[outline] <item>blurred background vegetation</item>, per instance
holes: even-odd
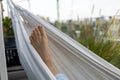
[[[120,69],[120,44],[119,40],[120,36],[120,19],[114,16],[112,18],[111,16],[107,17],[101,16],[103,17],[100,17],[92,19],[87,18],[83,20],[79,21],[80,20],[74,21],[70,20],[65,22],[61,22],[61,31],[62,31],[67,34],[74,39],[92,51],[96,54],[112,64]]]
[[[9,36],[13,36],[14,34],[12,26],[12,22],[10,18],[6,16],[7,17],[3,18],[3,27],[4,35],[5,37]]]
[[[119,39],[120,35],[120,22],[119,18],[115,17],[112,17],[110,16],[106,18],[107,17],[101,16],[103,17],[93,18],[95,19],[91,18],[90,19],[88,18],[81,20],[79,20],[79,19],[75,21],[71,20],[66,21],[64,22],[60,22],[56,21],[53,23],[48,20],[45,21],[47,21],[54,25],[59,29],[77,41],[92,51],[96,54],[112,64],[120,69],[120,45],[119,41],[120,41]],[[13,32],[11,19],[9,17],[5,17],[3,20],[4,32],[4,36],[9,36],[14,35],[14,32]]]

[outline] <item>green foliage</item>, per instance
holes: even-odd
[[[3,20],[3,24],[4,34],[6,36],[14,35],[14,34],[12,26],[12,22],[10,18],[9,17],[5,17]]]
[[[104,37],[104,33],[101,37],[99,34],[99,30],[97,28],[96,30],[98,31],[94,31],[92,27],[91,28],[91,23],[89,26],[88,25],[86,29],[85,26],[81,28],[81,36],[78,40],[78,41],[92,51],[96,54],[98,55],[112,64],[119,68],[120,68],[120,43],[115,41],[108,40]]]
[[[97,21],[92,23],[90,22],[81,24],[79,23],[71,22],[71,23],[70,25],[69,22],[70,24],[69,20],[68,22],[62,22],[61,26],[62,28],[61,30],[76,40],[89,49],[99,56],[101,57],[115,66],[119,68],[120,68],[120,43],[116,41],[108,40],[106,34],[109,28],[108,26],[110,23],[106,21],[101,21],[103,22],[98,21],[97,23]],[[72,27],[71,24],[73,25],[76,32],[76,30],[79,30],[80,32],[80,37],[76,38],[74,33],[75,33],[74,30],[70,30],[71,26]]]

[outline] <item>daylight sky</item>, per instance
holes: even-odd
[[[79,18],[86,18],[91,16],[91,12],[94,4],[94,10],[93,17],[97,17],[100,16],[99,14],[101,9],[101,15],[102,15],[106,16],[115,15],[115,14],[120,8],[120,0],[59,0],[60,8],[60,19],[63,20],[73,19],[77,19],[77,16],[79,16]],[[49,17],[51,21],[52,20],[56,20],[57,18],[56,4],[56,0],[30,0],[29,1],[30,1],[30,8],[32,13],[45,17]],[[13,0],[15,3],[29,10],[28,2],[28,0],[19,0]],[[5,11],[5,15],[7,15],[6,0],[3,0],[3,3]]]

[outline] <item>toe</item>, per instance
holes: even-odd
[[[32,35],[33,39],[36,40],[37,36],[36,30],[34,28]]]
[[[36,28],[36,32],[38,37],[41,37],[41,34],[38,28]]]
[[[47,37],[46,34],[45,30],[43,26],[40,26],[38,27],[40,32],[42,36]]]

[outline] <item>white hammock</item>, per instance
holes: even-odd
[[[39,17],[36,16],[22,8],[14,4],[9,0],[8,1],[9,9],[11,16],[14,29],[17,46],[18,51],[20,60],[24,69],[29,79],[30,80],[55,80],[54,76],[53,76],[49,70],[38,55],[37,53],[31,45],[29,39],[29,37],[32,31],[38,24],[42,24],[45,28],[48,36],[49,42],[49,46],[52,54],[54,58],[54,61],[57,67],[60,71],[62,73],[66,74],[69,78],[71,80],[120,80],[120,70],[104,60],[86,48],[68,36],[62,32],[60,31],[50,24],[46,22]]]
[[[5,54],[4,41],[3,36],[3,32],[2,19],[2,1],[0,1],[0,80],[8,80],[7,73],[6,63]]]

